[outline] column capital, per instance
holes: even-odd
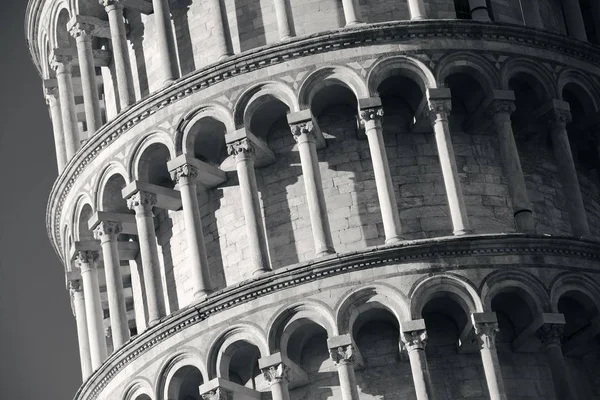
[[[495,312],[481,312],[479,313],[474,313],[471,315],[473,327],[474,327],[475,338],[480,349],[491,349],[495,348],[495,337],[499,329],[497,319]]]
[[[244,138],[227,144],[227,151],[229,155],[249,157],[247,156],[253,156],[255,153],[255,146],[248,138]]]
[[[280,363],[266,367],[262,368],[261,371],[266,381],[270,383],[271,385],[283,382],[290,382],[290,368],[286,366],[282,361]]]
[[[59,90],[58,86],[46,86],[48,87],[44,87],[44,94],[47,101],[50,99],[58,100],[59,96]]]
[[[514,100],[504,99],[493,99],[491,102],[487,111],[488,115],[493,117],[500,116],[506,116],[510,117],[515,110],[516,110],[516,106]]]
[[[341,364],[351,364],[355,361],[354,347],[350,344],[351,345],[340,346],[333,348],[329,348],[330,356],[336,365]]]
[[[83,22],[75,20],[71,20],[68,25],[69,32],[74,38],[82,40],[91,40],[93,33],[94,29],[94,25],[90,23]]]
[[[536,335],[541,342],[544,346],[555,345],[561,345],[562,340],[564,331],[564,324],[551,323],[549,324],[544,324],[536,331]]]
[[[313,121],[309,120],[310,121],[306,121],[290,124],[290,129],[293,136],[297,143],[298,142],[304,134],[308,139],[315,139],[316,135],[315,131],[315,127]]]
[[[125,8],[124,7],[121,0],[98,0],[100,5],[106,8],[116,7],[121,9]]]
[[[569,103],[561,100],[554,99],[544,105],[534,113],[538,116],[543,120],[547,121],[550,126],[553,127],[557,126],[560,127],[565,128],[568,123],[572,121],[572,117]]]
[[[382,105],[380,97],[372,97],[370,98],[358,99],[359,116],[361,124],[364,124],[369,121],[380,121],[384,114]]]
[[[419,349],[424,349],[428,338],[426,330],[422,330],[406,331],[402,333],[402,340],[406,347],[408,352]]]
[[[204,393],[201,395],[203,399],[204,400],[233,400],[233,396],[232,392],[221,387],[218,387],[208,392]]]
[[[78,250],[74,256],[75,266],[80,269],[91,268],[95,267],[95,263],[99,257],[99,252],[95,250]]]
[[[68,72],[70,74],[75,58],[72,54],[53,54],[51,57],[50,65],[52,69],[56,71],[57,74]]]
[[[121,222],[117,221],[100,221],[93,231],[95,239],[103,241],[116,240],[116,237],[123,231],[123,227]]]
[[[126,199],[128,208],[131,210],[135,210],[140,207],[144,209],[149,210],[157,204],[157,196],[155,193],[143,191],[138,191]]]
[[[76,292],[81,292],[83,288],[82,289],[82,284],[80,280],[78,279],[68,280],[68,286],[71,297],[73,297],[74,296]]]
[[[439,118],[443,119],[447,119],[448,115],[452,108],[451,94],[450,89],[444,88],[432,88],[427,90],[427,104],[428,108],[426,112],[429,119],[432,124],[436,122]]]
[[[170,171],[171,176],[174,181],[179,184],[183,181],[195,181],[198,176],[198,169],[192,164],[187,163],[181,165]]]

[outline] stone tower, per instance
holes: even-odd
[[[577,400],[600,399],[600,46],[600,5],[589,0],[30,0],[26,18],[26,33],[32,58],[40,73],[53,126],[59,175],[49,196],[46,223],[50,239],[62,263],[77,325],[83,382],[75,400],[324,399],[540,399]]]

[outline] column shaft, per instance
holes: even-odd
[[[562,0],[564,16],[569,36],[578,40],[587,41],[587,35],[585,29],[583,18],[579,2],[579,0]]]
[[[276,364],[260,368],[265,379],[270,385],[272,400],[290,400],[288,385],[289,379],[289,369],[279,358]],[[263,359],[258,361],[260,366],[260,364]]]
[[[382,131],[381,120],[383,113],[383,109],[365,109],[360,112],[361,120],[364,126],[368,140],[374,172],[379,203],[381,211],[386,243],[396,243],[402,240],[402,233],[397,204],[386,151]]]
[[[118,3],[113,3],[106,6],[105,9],[108,15],[111,35],[111,39],[117,84],[119,96],[120,109],[123,109],[135,102],[135,96],[131,66],[127,44],[125,25],[123,18],[123,7]]]
[[[425,6],[423,0],[408,0],[408,6],[411,17],[411,20],[416,20],[425,19],[427,18]]]
[[[286,40],[292,37],[289,21],[289,18],[286,4],[286,0],[274,0],[275,10],[280,40]]]
[[[523,14],[524,24],[534,28],[543,29],[544,27],[540,12],[539,0],[530,0],[528,3],[522,2],[521,1],[521,5]]]
[[[75,317],[76,321],[78,342],[82,377],[84,381],[92,374],[92,366],[91,362],[88,330],[86,314],[84,294],[79,281],[70,281],[70,290]]]
[[[301,161],[301,165],[312,229],[316,256],[319,257],[336,252],[333,247],[332,240],[320,173],[316,148],[314,128],[311,123],[310,128],[307,124],[302,125],[292,126],[292,132],[297,142]]]
[[[341,396],[342,400],[358,400],[359,398],[356,382],[354,368],[353,364],[348,362],[338,362],[337,365],[338,376],[340,384]]]
[[[425,351],[423,348],[410,350],[408,353],[411,369],[417,400],[428,400],[433,399],[433,394],[430,375],[428,369]]]
[[[260,274],[269,270],[269,265],[268,252],[263,221],[258,194],[254,165],[254,151],[253,146],[246,138],[228,145],[228,152],[235,155],[237,172],[246,227],[253,275]]]
[[[544,324],[536,333],[545,349],[548,363],[551,373],[556,396],[557,400],[573,400],[576,398],[573,394],[568,377],[568,371],[562,351],[561,346],[561,341],[563,333],[563,325],[555,324]]]
[[[474,323],[476,338],[480,348],[480,353],[487,385],[491,400],[507,400],[506,392],[495,345],[495,336],[498,331],[498,325],[496,321],[492,323]]]
[[[92,37],[90,32],[93,28],[84,24],[78,23],[73,26],[71,33],[76,37],[79,64],[83,93],[85,114],[86,118],[88,136],[91,137],[102,125],[102,118],[100,106],[98,88],[96,80],[96,76],[92,46]]]
[[[431,112],[430,117],[432,121],[439,158],[441,167],[453,225],[454,235],[462,235],[470,232],[470,228],[463,194],[455,158],[447,115],[451,108],[451,101],[449,98],[442,100],[429,100]]]
[[[107,222],[103,221],[94,231],[96,238],[100,240],[103,254],[107,293],[111,326],[113,348],[115,351],[125,343],[130,337],[125,301],[122,275],[120,269],[120,261],[118,251],[117,235],[123,230],[119,222]]]
[[[62,124],[64,136],[67,162],[72,158],[79,148],[80,144],[79,130],[75,106],[72,81],[71,64],[63,62],[56,62],[56,73],[59,91],[60,102],[61,106]]]
[[[103,320],[103,315],[98,278],[98,270],[94,264],[98,257],[98,253],[89,251],[78,253],[77,260],[77,264],[81,271],[84,293],[86,315],[87,319],[90,354],[92,369],[96,370],[107,357],[107,348],[104,335]]]
[[[566,126],[571,117],[569,111],[556,109],[551,124],[551,132],[552,144],[556,162],[558,167],[558,171],[566,200],[573,234],[579,237],[586,237],[590,235],[590,231],[577,175],[568,137]]]
[[[168,0],[152,0],[154,11],[155,25],[157,30],[156,41],[158,49],[157,57],[160,68],[163,85],[171,83],[178,78],[178,65],[176,57],[176,50],[172,25],[170,15],[170,9]]]
[[[153,216],[152,211],[152,203],[156,204],[156,196],[151,194],[145,195],[147,192],[138,192],[127,200],[129,208],[135,210],[136,225],[137,227],[143,278],[147,304],[148,314],[148,325],[154,324],[162,317],[166,315],[165,299],[162,293],[161,267],[158,254]]]
[[[469,0],[470,7],[471,17],[474,20],[486,21],[490,21],[490,18],[486,0]]]
[[[49,107],[53,131],[58,171],[60,175],[67,162],[66,148],[62,120],[60,103],[58,97],[58,88],[53,88],[47,91],[47,103]]]
[[[528,198],[526,185],[514,136],[510,116],[514,109],[514,104],[508,102],[496,103],[496,106],[493,116],[498,136],[499,146],[512,205],[517,231],[525,233],[530,233],[535,231],[531,204]]]
[[[197,170],[192,165],[184,165],[171,172],[179,184],[179,188],[181,195],[185,229],[188,243],[190,272],[191,272],[192,285],[194,289],[193,298],[198,300],[209,294],[212,290],[207,254],[205,246],[201,215],[197,195],[196,184],[194,180],[197,176]]]
[[[356,6],[355,0],[342,0],[342,5],[346,24],[344,25],[348,26],[357,24],[361,22]]]

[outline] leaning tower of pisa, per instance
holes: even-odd
[[[199,400],[452,399],[577,400],[600,399],[600,46],[600,4],[585,0],[30,0],[26,18],[26,34],[33,61],[41,76],[53,128],[59,175],[49,195],[46,223],[50,240],[62,264],[76,322],[83,381],[75,400]]]

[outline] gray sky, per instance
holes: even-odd
[[[45,209],[49,193],[57,173],[51,126],[42,92],[42,83],[29,57],[24,34],[24,16],[27,0],[3,0],[0,15],[0,173],[2,185],[0,191],[0,399],[47,400],[71,400],[81,381],[78,358],[76,330],[62,271],[62,266],[47,239],[45,225]]]

